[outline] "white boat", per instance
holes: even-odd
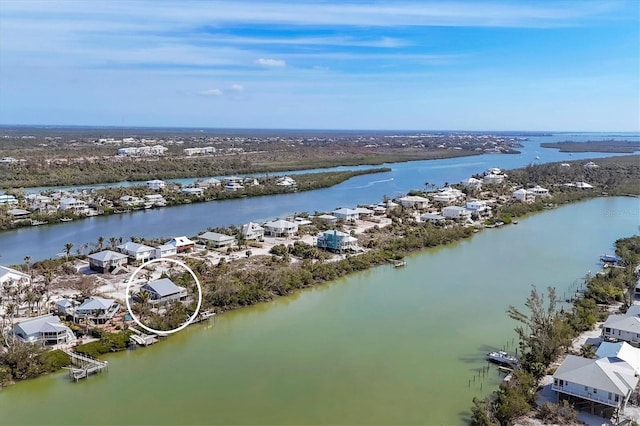
[[[495,363],[508,366],[514,368],[518,365],[518,361],[516,357],[504,351],[494,351],[487,354],[487,360],[491,361]]]

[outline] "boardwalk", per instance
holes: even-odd
[[[69,368],[69,377],[76,382],[81,379],[86,378],[90,375],[100,373],[108,370],[108,361],[100,361],[85,355],[69,350],[64,351],[71,357],[71,362],[75,367]]]

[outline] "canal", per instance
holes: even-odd
[[[514,323],[506,318],[508,305],[522,306],[532,286],[556,286],[561,297],[570,294],[582,276],[599,269],[598,256],[611,250],[615,239],[639,233],[638,199],[618,197],[596,199],[565,206],[522,219],[518,225],[485,230],[468,240],[411,255],[405,268],[384,266],[360,273],[265,304],[225,313],[206,325],[194,326],[152,347],[108,356],[110,372],[73,384],[64,372],[20,383],[0,392],[0,424],[431,424],[465,424],[473,396],[484,396],[497,387],[500,377],[493,367],[483,379],[476,374],[485,364],[484,353],[512,342]]]

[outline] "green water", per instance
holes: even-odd
[[[519,225],[484,231],[468,241],[410,256],[406,268],[381,267],[265,304],[221,315],[208,325],[195,326],[153,347],[109,356],[110,372],[73,384],[64,373],[24,382],[0,391],[0,424],[464,424],[472,397],[485,395],[498,385],[498,372],[492,368],[487,377],[468,384],[477,370],[486,364],[482,356],[489,350],[512,342],[514,324],[504,315],[509,304],[522,305],[531,285],[555,285],[560,293],[589,270],[597,271],[599,254],[612,251],[613,240],[638,233],[640,201],[630,198],[602,198],[559,208],[521,220]]]

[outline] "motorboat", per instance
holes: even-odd
[[[504,351],[494,351],[487,354],[487,360],[501,365],[505,365],[514,368],[518,365],[518,361],[516,357]]]

